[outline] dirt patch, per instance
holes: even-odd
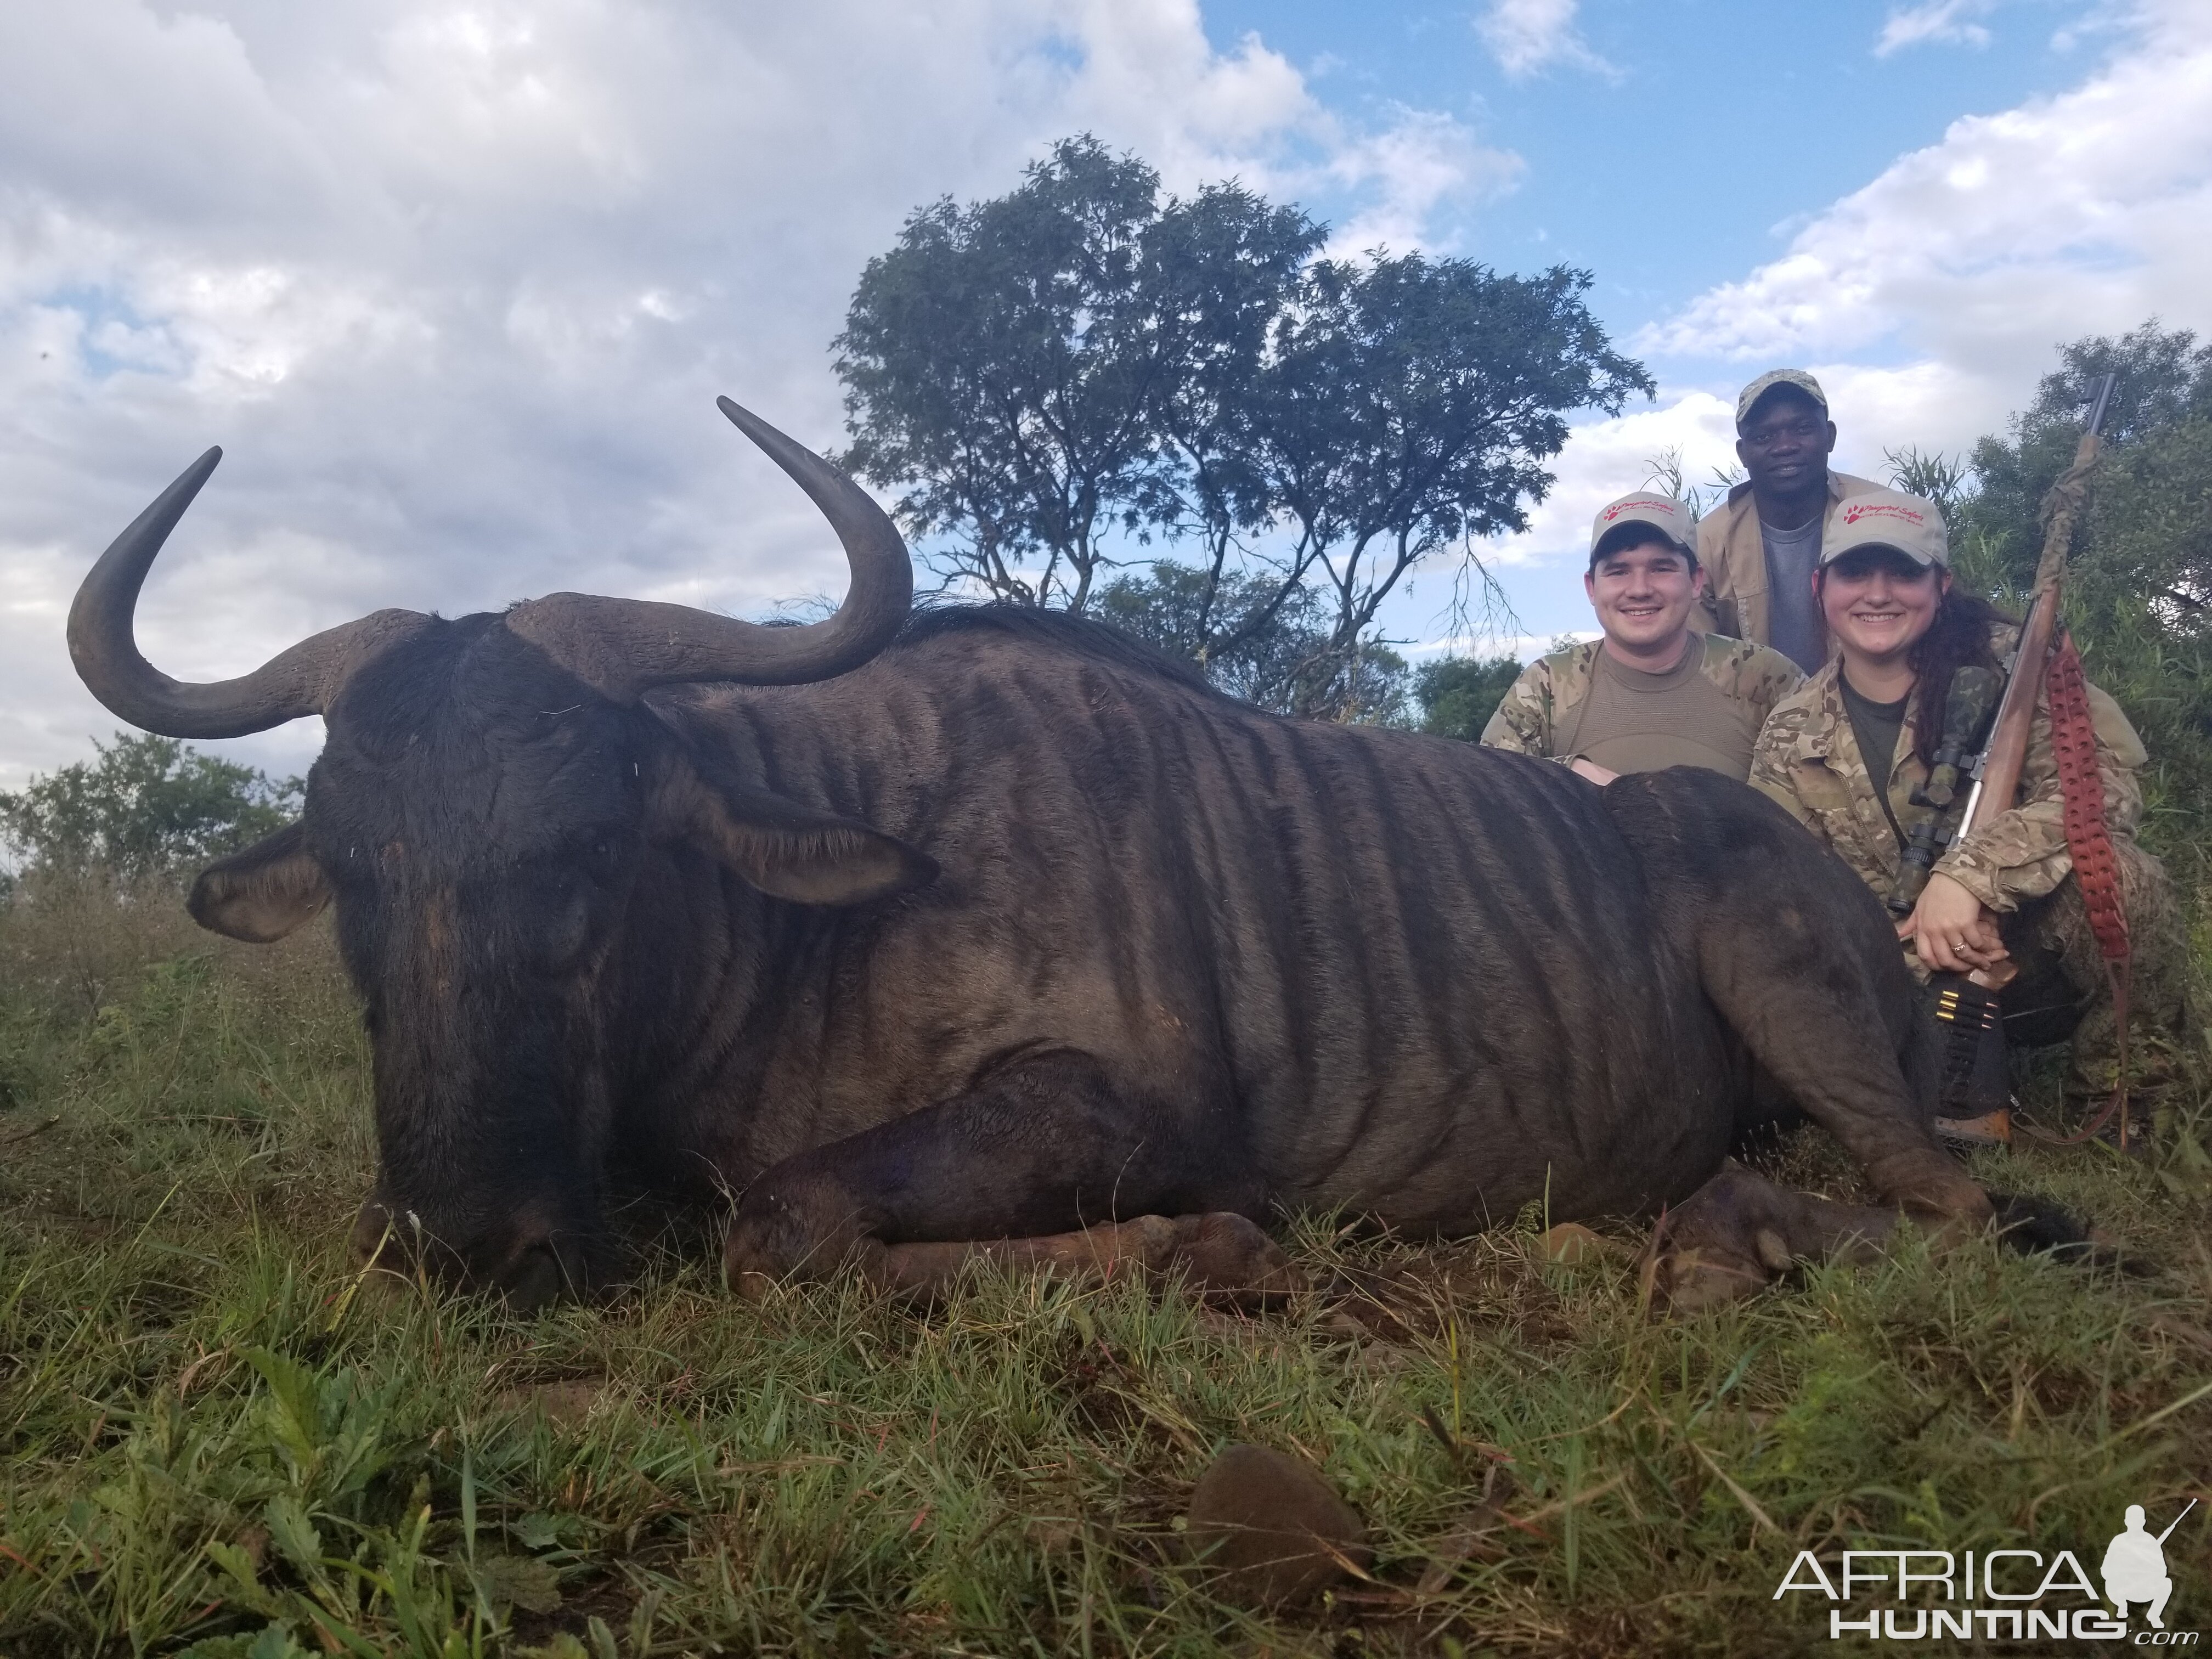
[[[602,1400],[614,1394],[605,1378],[573,1378],[521,1385],[501,1391],[494,1400],[497,1409],[521,1413],[537,1413],[555,1427],[570,1431],[582,1428]]]
[[[1315,1275],[1328,1310],[1322,1319],[1323,1328],[1347,1335],[1362,1335],[1403,1346],[1439,1340],[1452,1323],[1484,1328],[1538,1346],[1571,1342],[1577,1333],[1539,1261],[1487,1238],[1480,1238],[1381,1261],[1340,1263]]]

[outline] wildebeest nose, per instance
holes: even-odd
[[[499,1295],[518,1314],[538,1312],[567,1294],[582,1294],[590,1279],[584,1249],[565,1248],[541,1218],[528,1215],[505,1237],[488,1240],[470,1249],[459,1249],[441,1242],[412,1210],[380,1196],[363,1203],[351,1234],[351,1252],[356,1261],[410,1278],[422,1267],[446,1283]]]
[[[550,1243],[531,1244],[513,1259],[500,1276],[497,1287],[514,1312],[528,1315],[538,1312],[555,1303],[568,1287],[568,1277]]]

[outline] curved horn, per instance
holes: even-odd
[[[827,679],[873,658],[895,636],[911,607],[912,568],[902,538],[884,512],[842,471],[726,397],[716,399],[720,410],[805,491],[829,521],[848,556],[851,574],[848,594],[834,615],[819,623],[795,627],[767,627],[678,605],[556,593],[516,606],[506,617],[509,630],[538,645],[564,667],[611,697],[627,702],[654,686],[687,682],[731,681],[758,684],[795,684]]]
[[[191,465],[109,546],[82,584],[71,609],[66,633],[72,659],[87,688],[113,714],[148,731],[178,738],[224,738],[257,732],[325,708],[356,663],[427,621],[419,613],[386,610],[312,636],[240,678],[204,684],[179,683],[147,663],[135,644],[133,615],[140,588],[163,543],[222,459],[221,447],[213,447]]]

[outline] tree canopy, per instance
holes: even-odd
[[[1985,436],[1974,446],[1970,462],[1975,488],[1959,502],[1959,528],[1980,544],[1978,550],[2005,586],[2023,590],[2031,580],[2043,544],[2038,514],[2044,494],[2072,462],[2095,384],[2107,372],[2118,377],[2101,434],[2109,452],[2131,458],[2108,471],[2098,487],[2106,490],[2112,471],[2142,470],[2142,445],[2163,442],[2185,428],[2212,418],[2212,344],[2198,346],[2190,331],[2165,331],[2154,318],[2124,336],[2087,337],[2059,347],[2060,368],[2042,378],[2030,405],[2014,417],[2007,434]]]
[[[1374,624],[1382,602],[1421,561],[1453,548],[1480,571],[1479,539],[1525,526],[1528,506],[1543,498],[1573,410],[1613,411],[1654,384],[1641,365],[1615,351],[1584,302],[1590,275],[1563,265],[1533,276],[1504,276],[1472,261],[1376,252],[1358,262],[1322,257],[1326,228],[1232,182],[1167,197],[1152,168],[1085,136],[1062,141],[1006,196],[963,206],[945,198],[917,212],[862,275],[836,346],[854,441],[842,459],[866,481],[901,491],[897,511],[951,585],[1017,602],[1105,612],[1130,626],[1141,603],[1168,610],[1136,630],[1206,665],[1224,684],[1261,684],[1300,714],[1370,718]],[[1193,552],[1189,564],[1152,558],[1150,577],[1109,577],[1133,546],[1159,540]]]
[[[2092,678],[2121,701],[2148,745],[2147,839],[2200,880],[2206,875],[2206,829],[2212,821],[2212,347],[2152,320],[2120,337],[2088,337],[2058,348],[2059,363],[2006,432],[1980,440],[1953,512],[1954,564],[1960,579],[2015,605],[2025,597],[2043,541],[2037,514],[2044,492],[2073,460],[2094,380],[2109,371],[2119,377],[2102,433],[2107,443],[2068,573],[2065,613]]]
[[[1119,574],[1102,587],[1091,612],[1170,655],[1202,661],[1217,687],[1272,712],[1291,714],[1323,707],[1373,723],[1394,723],[1405,717],[1412,684],[1405,659],[1386,646],[1370,641],[1356,659],[1344,658],[1332,649],[1332,629],[1322,596],[1307,586],[1285,590],[1275,576],[1231,571],[1217,580],[1209,571],[1170,561],[1157,561],[1147,575]],[[1201,658],[1210,625],[1226,641]]]

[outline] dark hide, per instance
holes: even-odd
[[[862,1244],[1039,1234],[1146,1213],[1342,1206],[1411,1232],[1465,1232],[1545,1197],[1554,1218],[1656,1210],[1699,1188],[1751,1117],[1753,1056],[1859,1156],[1892,1200],[1955,1210],[1960,1179],[1932,1143],[1915,996],[1879,902],[1767,802],[1714,775],[1681,770],[1595,788],[1552,763],[1398,732],[1281,720],[1239,705],[1112,631],[1048,613],[991,610],[927,613],[866,667],[813,685],[672,688],[623,709],[592,694],[489,616],[436,623],[356,673],[329,714],[330,741],[310,778],[303,846],[335,896],[344,958],[368,1006],[386,1224],[438,1241],[450,1266],[526,1296],[588,1273],[611,1168],[675,1194],[741,1193],[728,1249],[733,1272],[828,1265]]]

